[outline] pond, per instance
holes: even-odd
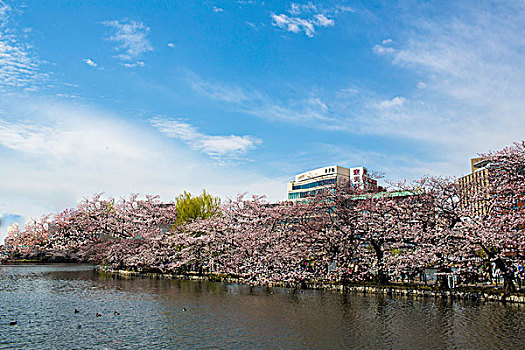
[[[0,349],[397,349],[420,348],[438,349],[471,348],[512,349],[525,348],[525,306],[460,301],[392,299],[386,296],[365,296],[327,291],[299,290],[258,287],[221,283],[140,278],[125,279],[117,276],[99,275],[91,265],[0,265]]]

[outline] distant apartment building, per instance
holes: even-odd
[[[315,194],[322,189],[337,185],[342,186],[346,185],[358,188],[367,189],[377,189],[377,181],[370,177],[365,167],[346,168],[341,166],[333,165],[312,170],[295,175],[295,180],[288,183],[287,192],[287,199],[290,201],[300,201]]]
[[[458,179],[458,183],[460,196],[460,203],[461,207],[468,210],[475,215],[479,215],[490,214],[488,206],[491,195],[486,190],[490,183],[490,173],[494,166],[486,158],[471,158],[471,173]],[[525,209],[525,193],[521,193],[521,197],[515,204],[515,209]]]
[[[471,173],[458,179],[458,182],[460,194],[460,203],[461,207],[470,211],[476,215],[481,215],[487,213],[488,208],[483,194],[484,189],[489,185],[489,176],[490,162],[481,157],[471,159]]]

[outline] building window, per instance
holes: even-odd
[[[359,169],[354,169],[353,172],[354,175],[359,175],[360,171]]]
[[[307,189],[321,186],[325,186],[332,185],[336,183],[336,178],[330,178],[332,179],[328,179],[316,181],[309,183],[300,185],[296,185],[294,184],[292,188],[294,190]]]
[[[288,195],[288,199],[295,199],[303,197],[301,195],[301,193],[289,193]]]

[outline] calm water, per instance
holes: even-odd
[[[0,266],[0,349],[354,349],[405,349],[420,348],[447,349],[452,348],[469,349],[525,349],[525,307],[499,304],[392,299],[380,296],[343,295],[333,292],[305,291],[294,292],[286,289],[268,289],[218,283],[144,279],[124,279],[100,276],[89,266],[67,265],[30,265],[24,266]],[[17,321],[17,325],[8,325],[12,321]]]

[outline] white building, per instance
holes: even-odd
[[[301,173],[295,176],[295,180],[288,183],[287,194],[287,199],[291,201],[299,201],[305,198],[314,195],[318,190],[338,184],[339,186],[347,184],[354,187],[365,189],[377,189],[377,181],[370,178],[366,168],[362,167],[347,168],[335,165],[313,170]]]

